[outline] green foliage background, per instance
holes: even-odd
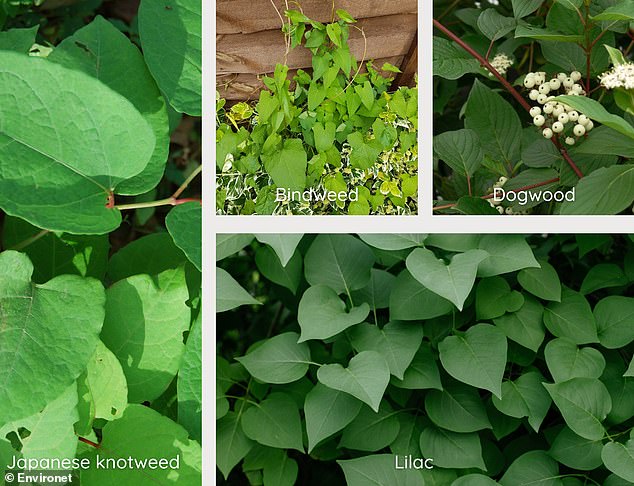
[[[12,460],[92,458],[91,469],[75,472],[77,485],[201,484],[201,433],[201,187],[195,178],[200,171],[200,1],[142,1],[138,15],[117,1],[0,1],[0,6],[0,370],[0,478]],[[179,471],[140,469],[106,470],[94,468],[97,453],[103,458],[181,458]]]
[[[592,120],[597,128],[568,147],[563,141],[571,134],[573,122],[565,135],[547,141],[532,123],[532,118],[502,84],[472,56],[438,29],[434,28],[434,143],[435,147],[434,198],[440,214],[498,214],[482,197],[493,192],[492,185],[501,177],[509,178],[504,190],[518,190],[526,187],[528,192],[576,188],[576,202],[530,202],[524,205],[506,200],[502,205],[516,212],[525,210],[535,214],[628,214],[634,201],[634,172],[631,160],[634,156],[634,142],[632,91],[621,88],[609,90],[601,86],[598,77],[613,65],[631,61],[631,39],[628,33],[634,17],[634,9],[630,0],[501,0],[495,4],[487,2],[434,0],[434,17],[479,54],[491,61],[499,54],[514,61],[503,76],[530,106],[535,106],[523,84],[525,74],[544,70],[549,81],[559,73],[581,72],[580,82],[590,96],[569,98],[565,102]],[[584,177],[579,177],[563,155],[564,150]]]
[[[634,238],[615,235],[345,235],[256,235],[219,235],[217,239],[217,461],[219,484],[286,485],[298,484],[399,485],[624,485],[634,483],[634,296]],[[436,467],[428,471],[396,471],[393,455],[433,458]]]

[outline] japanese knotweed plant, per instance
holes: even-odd
[[[219,484],[246,484],[270,486],[326,484],[410,486],[428,484],[460,486],[541,484],[553,486],[595,485],[610,486],[634,484],[634,296],[634,238],[621,236],[423,235],[279,235],[261,234],[217,236],[217,436],[216,459]],[[431,459],[434,469],[416,470],[406,467],[409,457]]]
[[[290,47],[303,46],[312,52],[312,72],[299,69],[290,81],[288,65],[278,64],[272,77],[264,76],[262,80],[266,87],[254,105],[243,102],[228,108],[221,98],[217,104],[217,213],[222,214],[408,214],[417,213],[417,89],[404,87],[389,91],[393,78],[384,77],[380,72],[399,72],[398,68],[386,63],[379,71],[371,62],[365,63],[366,72],[360,72],[365,60],[358,62],[351,53],[348,44],[349,28],[356,28],[354,19],[345,11],[337,10],[338,20],[328,24],[312,21],[299,11],[290,10],[285,13],[288,21],[284,28]],[[308,199],[278,195],[280,188],[287,196],[289,191],[314,191]],[[346,195],[331,201],[322,199],[326,191]]]
[[[435,1],[434,74],[435,129],[434,148],[435,213],[442,214],[607,214],[629,213],[634,199],[634,128],[633,78],[629,58],[631,49],[630,26],[634,13],[631,0],[514,0],[502,2]]]
[[[143,0],[137,16],[141,50],[116,27],[123,23],[96,15],[97,1],[81,27],[58,11],[39,10],[28,2],[2,2],[0,7],[22,3],[22,8],[9,11],[0,39],[0,357],[0,478],[14,462],[18,469],[59,470],[60,461],[67,461],[81,485],[201,485],[201,324],[200,320],[201,220],[200,188],[194,179],[200,171],[198,122],[189,115],[200,115],[200,3],[192,0],[169,1]],[[181,465],[175,469],[149,469],[146,460],[178,457]],[[98,467],[97,459],[145,461],[120,469]],[[74,24],[72,35],[59,39],[59,33],[67,31]],[[88,462],[80,469],[76,465],[82,458]]]

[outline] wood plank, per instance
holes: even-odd
[[[247,34],[217,35],[216,70],[221,75],[232,73],[248,73],[255,74],[273,72],[276,64],[284,61],[285,46],[283,34],[278,30]],[[355,24],[364,31],[367,41],[365,60],[407,55],[417,30],[417,14],[406,14],[364,19]],[[311,51],[299,46],[289,52],[285,63],[292,69],[311,67]],[[352,52],[359,61],[362,57],[366,43],[361,32],[356,29],[350,29],[349,44]]]
[[[216,83],[216,88],[219,92],[220,96],[230,102],[244,101],[257,100],[259,97],[259,92],[264,89],[264,85],[260,79],[261,75],[251,74],[228,74],[217,76]],[[375,61],[376,66],[380,67],[386,62],[398,66],[403,62],[403,56],[392,57],[379,59]],[[291,70],[289,74],[291,78],[295,75],[296,70]]]
[[[270,0],[216,0],[216,31],[219,35],[257,32],[281,28],[281,21],[278,14]],[[337,0],[336,8],[348,11],[353,17],[358,19],[405,13],[417,13],[417,0]],[[332,13],[332,0],[301,0],[302,11],[310,18],[324,22],[330,22]],[[272,0],[284,19],[284,12],[287,8],[285,0]],[[296,8],[289,0],[290,8]]]
[[[398,74],[395,80],[395,84],[402,86],[413,86],[418,67],[418,61],[417,48],[418,46],[417,35],[415,35],[411,45],[410,49],[404,58],[400,68],[402,72]]]

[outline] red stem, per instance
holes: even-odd
[[[442,24],[434,18],[433,22],[435,27],[441,31],[466,51],[477,60],[498,79],[505,88],[520,104],[527,112],[530,112],[531,106],[511,84],[482,56],[470,46]],[[562,154],[563,157],[579,178],[583,178],[583,174],[560,144],[553,138],[551,140]]]
[[[95,448],[99,448],[100,446],[99,444],[82,437],[78,436],[78,439],[79,441],[84,443]]]
[[[549,180],[525,186],[516,189],[512,189],[506,192],[519,192],[528,190],[554,183],[559,182],[560,179],[558,177]],[[448,204],[446,205],[433,207],[434,212],[435,211],[447,209],[451,209],[457,205],[457,203]],[[488,194],[479,198],[486,200],[493,198],[495,194]]]

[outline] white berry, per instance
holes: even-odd
[[[566,80],[567,76],[565,73],[558,73],[557,78],[559,81],[564,82],[562,81]]]
[[[539,95],[537,98],[538,103],[543,104],[547,102],[547,95],[543,94],[539,94]]]
[[[506,214],[509,215],[513,214],[513,211],[511,207],[507,207],[505,211]]]
[[[564,124],[558,121],[554,123],[553,122],[552,129],[554,133],[561,133],[564,129]]]
[[[553,116],[558,118],[565,110],[564,110],[562,105],[561,104],[557,104],[552,112]]]
[[[501,184],[499,185],[504,185],[508,180],[508,178],[504,176],[501,176],[498,181]]]
[[[589,121],[585,124],[586,132],[592,131],[591,130],[593,129],[594,125],[592,121],[593,120],[587,120]]]
[[[574,145],[575,143],[575,139],[572,137],[568,137],[565,139],[565,143],[568,145]]]
[[[582,74],[578,71],[573,71],[570,76],[574,82],[581,80],[582,76]]]
[[[547,94],[549,93],[551,89],[549,84],[548,83],[544,83],[540,85],[538,89],[539,93],[543,94]]]
[[[568,123],[569,119],[569,118],[568,114],[564,113],[562,113],[558,116],[558,120],[562,123],[564,124]]]
[[[583,125],[585,125],[590,121],[587,117],[586,115],[582,114],[578,116],[578,122]]]
[[[574,122],[578,121],[579,117],[579,116],[578,112],[573,110],[574,111],[570,111],[568,114],[570,121]]]
[[[543,136],[547,139],[551,139],[553,136],[553,132],[551,128],[545,128],[542,132]]]
[[[548,114],[552,114],[554,110],[554,105],[551,103],[549,102],[544,105],[544,110],[543,108],[544,113]]]
[[[501,206],[497,206],[497,208],[496,208],[499,213],[502,214],[504,213],[504,208]]]
[[[536,117],[536,116],[541,114],[541,108],[537,106],[535,106],[531,108],[529,113],[532,117]]]
[[[539,91],[535,89],[533,89],[529,94],[529,98],[534,101],[536,101],[537,100],[539,95]]]
[[[575,84],[572,78],[568,77],[563,81],[563,85],[564,87],[569,89],[570,88]]]
[[[549,85],[552,90],[556,90],[560,88],[561,86],[561,81],[555,78],[556,79],[552,79],[549,81]]]
[[[586,127],[580,124],[578,124],[574,127],[573,132],[574,134],[579,137],[583,136],[586,132]]]
[[[526,77],[524,80],[524,86],[529,89],[533,88],[535,85],[535,81],[534,77],[532,77],[526,76]]]
[[[542,115],[538,115],[533,118],[533,122],[535,126],[540,127],[544,125],[545,121],[545,117]]]

